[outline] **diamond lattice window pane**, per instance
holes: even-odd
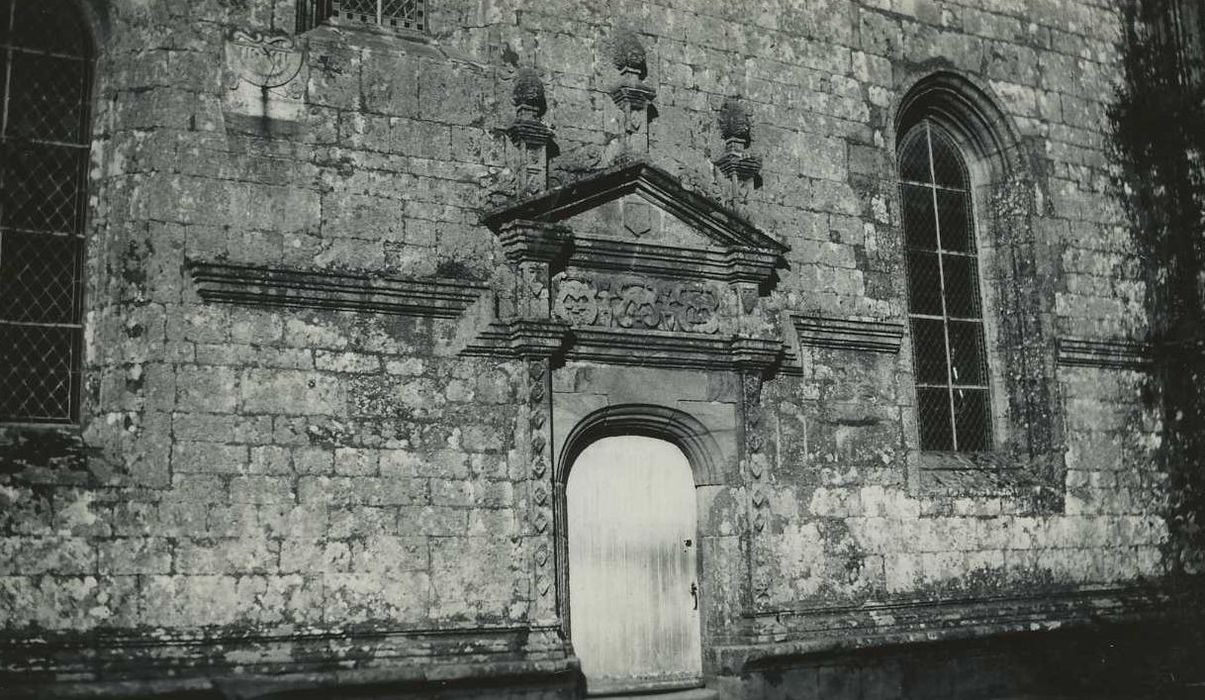
[[[931,182],[927,146],[923,132],[914,131],[912,137],[906,140],[899,157],[901,180],[910,182],[925,183]]]
[[[986,386],[988,379],[977,264],[968,175],[955,142],[929,122],[922,122],[904,138],[899,156],[910,316],[918,397],[918,421],[922,449],[972,451],[989,449],[991,444],[991,420]],[[952,392],[960,392],[959,404],[951,405]]]
[[[0,227],[73,234],[80,229],[80,196],[87,152],[86,148],[38,143],[9,141],[0,143],[0,176],[3,187],[0,197]]]
[[[8,231],[0,235],[0,320],[51,323],[73,323],[77,317],[76,303],[80,241],[77,237],[42,234],[28,234]]]
[[[959,318],[980,318],[981,314],[976,264],[975,258],[961,255],[942,255],[942,263],[944,281],[946,312],[949,316]]]
[[[377,0],[340,0],[337,4],[338,8],[348,17],[355,20],[363,22],[375,23],[377,16]]]
[[[937,253],[909,250],[907,256],[907,271],[909,295],[909,309],[912,314],[939,315],[943,313],[941,294],[941,280]]]
[[[12,29],[9,39],[16,46],[73,56],[85,56],[90,42],[86,29],[80,17],[77,5],[71,0],[17,0],[9,2],[13,8]]]
[[[73,397],[75,384],[76,351],[80,332],[78,328],[30,326],[0,322],[0,420],[23,420],[64,421],[73,418]]]
[[[943,250],[947,250],[963,252],[972,252],[974,248],[970,231],[970,219],[968,214],[967,197],[966,193],[939,189],[936,194],[939,221],[941,246]]]
[[[85,64],[80,60],[14,51],[12,55],[9,95],[8,117],[5,139],[36,139],[79,144],[83,137],[81,108],[83,101],[82,89],[85,82]]]
[[[926,450],[954,450],[951,426],[949,391],[945,388],[931,388],[919,387],[917,391],[921,449]]]
[[[986,370],[983,358],[983,339],[982,324],[977,322],[948,321],[948,328],[950,351],[951,373],[954,384],[967,385],[986,385]]]
[[[396,27],[419,30],[423,30],[423,3],[418,0],[382,0],[382,16],[384,23]]]
[[[421,31],[425,29],[425,3],[421,0],[336,0],[333,4],[333,14],[337,17],[364,23],[379,24],[385,27]]]
[[[11,17],[13,0],[0,0],[0,45],[7,45],[11,43]]]
[[[0,421],[71,421],[76,413],[81,326],[81,263],[84,191],[90,136],[86,118],[89,97],[91,42],[75,0],[0,0],[0,103],[5,113],[0,125]]]
[[[942,321],[918,318],[913,318],[911,323],[913,334],[914,352],[916,360],[916,382],[923,384],[949,384],[944,330]]]
[[[908,184],[901,184],[901,194],[905,239],[908,246],[920,249],[933,250],[937,249],[936,221],[933,211],[932,189],[928,187]]]
[[[947,187],[963,189],[967,189],[967,177],[962,163],[962,159],[953,143],[946,137],[936,130],[931,128],[929,132],[932,148],[933,170],[933,183]]]
[[[987,449],[990,445],[990,422],[987,390],[983,389],[954,389],[955,430],[957,431],[958,447],[959,451],[979,451]]]

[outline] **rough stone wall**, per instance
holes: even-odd
[[[477,222],[491,192],[505,189],[511,84],[516,66],[534,65],[543,76],[557,148],[550,179],[561,184],[604,166],[616,114],[607,91],[616,77],[606,46],[619,26],[640,32],[657,95],[648,158],[705,194],[723,196],[711,163],[723,149],[715,119],[723,99],[740,94],[754,117],[752,150],[764,159],[761,183],[740,211],[792,251],[768,302],[771,310],[900,319],[906,312],[894,153],[894,112],[911,83],[934,70],[956,71],[986,91],[1013,125],[1032,175],[1032,234],[1055,285],[1043,289],[1058,337],[1142,340],[1148,327],[1143,273],[1109,178],[1107,109],[1120,81],[1121,19],[1112,3],[1093,0],[810,0],[796,3],[428,1],[432,43],[324,26],[297,39],[306,50],[295,79],[254,103],[231,74],[228,35],[234,30],[293,31],[293,1],[97,0],[98,60],[88,253],[85,400],[80,430],[0,427],[0,623],[19,672],[32,637],[76,644],[101,634],[188,639],[514,627],[529,623],[530,580],[516,539],[524,509],[520,395],[525,370],[517,363],[456,357],[457,322],[335,311],[248,308],[202,303],[187,274],[186,260],[488,281],[503,259],[492,234]],[[1162,424],[1143,370],[1059,366],[1052,420],[1062,424],[1062,468],[1043,472],[1012,456],[1001,457],[1006,477],[933,488],[918,466],[910,345],[893,356],[805,350],[802,376],[771,378],[762,395],[772,488],[760,575],[772,583],[757,615],[778,635],[741,644],[795,643],[811,634],[805,611],[887,601],[927,603],[989,595],[1037,600],[1072,590],[1125,590],[1161,576],[1166,479],[1156,458]],[[266,643],[234,653],[197,651],[174,663],[281,671],[341,659],[364,666],[423,651],[338,646],[267,648]],[[66,653],[64,680],[131,674]],[[985,228],[996,213],[982,200],[976,211]],[[1033,280],[988,280],[1004,290]]]

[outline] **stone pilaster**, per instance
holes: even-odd
[[[528,502],[524,533],[532,578],[531,621],[537,625],[555,625],[558,618],[556,579],[553,461],[551,433],[552,415],[551,369],[552,359],[563,343],[567,328],[551,316],[551,293],[552,276],[566,256],[572,239],[570,231],[562,226],[529,221],[515,221],[502,228],[498,235],[515,281],[513,315],[507,322],[508,341],[511,348],[526,364],[526,443],[528,447]]]

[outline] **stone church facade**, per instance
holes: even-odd
[[[1135,169],[1126,124],[1166,103],[1140,98],[1153,85],[1200,90],[1201,17],[1191,3],[1118,4],[1104,0],[812,0],[794,2],[429,0],[0,0],[4,119],[0,124],[0,689],[7,698],[88,695],[191,697],[580,697],[585,691],[693,688],[732,698],[963,698],[1126,689],[1126,697],[1168,697],[1192,687],[1200,452],[1200,247],[1150,244],[1141,233],[1179,212],[1161,178],[1201,189],[1199,140],[1182,168]],[[573,535],[649,510],[634,536],[650,538],[673,502],[688,525],[671,576],[603,558],[591,565],[648,579],[668,604],[590,588]],[[572,491],[592,446],[630,437],[656,440],[684,458],[686,486],[638,492],[649,469],[592,473],[600,492],[626,494],[601,515],[584,513]],[[599,646],[633,647],[657,626],[637,614],[610,640],[589,635],[629,606],[652,605],[684,625],[686,669],[601,670]],[[1137,80],[1142,46],[1171,46],[1170,78]],[[595,593],[616,607],[603,613],[573,603]]]

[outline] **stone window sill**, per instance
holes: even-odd
[[[28,481],[51,481],[59,483],[74,481],[68,474],[78,474],[82,478],[86,475],[87,451],[81,426],[73,423],[0,423],[0,476],[21,475]]]
[[[346,47],[357,49],[366,49],[388,55],[409,55],[456,62],[469,65],[478,69],[484,69],[485,65],[469,56],[442,46],[437,39],[426,34],[408,30],[385,28],[376,25],[353,23],[327,23],[320,24],[303,35],[312,47],[327,51],[331,48]]]
[[[391,38],[400,38],[420,43],[429,44],[432,39],[423,31],[398,27],[389,27],[373,23],[334,18],[330,18],[317,25],[314,29],[310,30],[311,33],[319,33],[324,30],[347,31]]]
[[[933,498],[967,499],[1006,499],[1014,502],[1015,508],[1021,511],[1052,512],[1062,508],[1063,490],[1060,482],[1046,476],[1025,458],[1000,452],[961,453],[944,452],[920,452],[917,459],[917,489],[920,495]]]

